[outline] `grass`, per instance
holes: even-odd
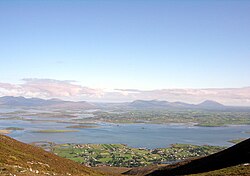
[[[228,142],[235,144],[236,144],[243,141],[247,139],[248,138],[241,138],[237,139],[229,140]]]
[[[57,156],[51,153],[47,152],[40,148],[19,142],[9,137],[0,134],[0,175],[18,175],[23,176],[46,175],[50,175],[65,176],[69,175],[74,176],[102,176],[105,175],[100,173],[70,160],[65,159]]]
[[[250,112],[230,111],[217,111],[195,110],[171,110],[161,109],[157,110],[149,109],[144,109],[142,110],[120,110],[109,112],[96,111],[92,114],[96,115],[90,119],[93,120],[98,120],[107,122],[118,123],[146,123],[153,124],[184,123],[193,123],[198,124],[195,126],[212,127],[217,127],[231,125],[250,125]]]
[[[221,123],[205,122],[207,123],[200,123],[194,126],[207,127],[218,127],[227,126],[225,124]]]
[[[250,170],[249,161],[250,155],[249,151],[250,143],[250,139],[247,139],[233,146],[214,154],[204,157],[182,161],[177,163],[160,167],[154,170],[147,175],[150,176],[158,176],[163,175],[167,176],[180,175],[188,175],[193,174],[198,176],[202,175],[203,176],[224,176],[228,175],[241,176],[250,176]]]
[[[154,163],[169,162],[178,160],[182,160],[191,157],[196,157],[203,156],[220,151],[225,148],[221,147],[211,146],[200,146],[185,144],[175,144],[168,148],[161,148],[152,150],[146,149],[131,148],[126,145],[120,144],[60,144],[52,147],[52,151],[59,156],[66,158],[71,159],[80,163],[89,163],[90,166],[96,166],[98,165],[122,167],[129,167],[144,166],[149,165]]]
[[[243,165],[239,165],[231,167],[230,167],[217,170],[204,173],[194,174],[189,176],[249,176],[250,174],[250,165],[247,166]]]

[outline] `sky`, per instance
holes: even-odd
[[[207,1],[189,0],[103,0],[8,0],[0,0],[0,95],[14,95],[31,97],[35,96],[45,98],[56,97],[75,100],[122,101],[127,101],[135,99],[161,99],[173,101],[180,100],[190,102],[198,102],[211,97],[226,104],[245,105],[250,105],[250,46],[250,1],[244,0],[211,0]],[[166,95],[161,91],[168,91]]]

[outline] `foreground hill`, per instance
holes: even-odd
[[[210,175],[218,175],[222,176],[229,175],[240,175],[245,176],[250,175],[250,167],[248,164],[250,161],[250,139],[248,139],[227,149],[217,153],[198,159],[188,160],[171,165],[158,167],[154,167],[136,168],[129,171],[125,174],[131,175],[135,175],[158,176],[170,176],[187,175],[194,174],[207,176]]]
[[[23,176],[44,175],[50,175],[65,176],[69,175],[74,176],[102,176],[104,175],[89,168],[76,163],[72,161],[67,159],[61,158],[55,155],[45,151],[37,147],[22,143],[15,140],[9,137],[0,134],[0,175],[19,175]]]

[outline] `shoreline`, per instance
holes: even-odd
[[[5,134],[9,134],[13,131],[12,130],[8,130],[2,129],[4,130],[0,130],[0,134],[7,135]]]

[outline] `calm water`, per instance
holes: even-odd
[[[213,145],[229,146],[233,144],[227,142],[228,140],[240,138],[249,138],[250,134],[245,133],[246,131],[250,131],[250,126],[240,126],[218,127],[197,127],[185,125],[178,125],[174,124],[170,125],[146,124],[118,124],[100,123],[100,128],[79,129],[79,132],[61,133],[33,133],[34,130],[51,129],[69,129],[65,126],[75,125],[76,124],[49,122],[36,122],[17,120],[0,120],[0,129],[8,127],[21,127],[26,129],[22,131],[15,131],[8,135],[18,140],[28,143],[36,141],[50,141],[58,143],[121,143],[126,144],[132,147],[142,147],[153,148],[166,147],[174,143],[186,143],[202,145],[206,144]]]

